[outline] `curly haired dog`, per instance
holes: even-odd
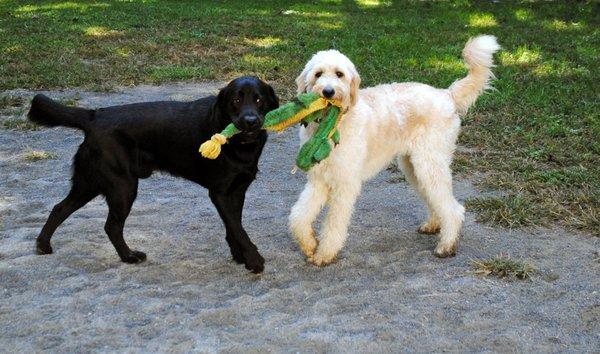
[[[460,118],[488,86],[492,78],[493,54],[500,48],[494,36],[484,35],[469,40],[462,53],[469,70],[467,77],[455,82],[447,89],[439,89],[420,83],[392,83],[359,90],[360,78],[354,64],[343,54],[335,50],[320,51],[312,57],[296,80],[299,93],[313,91],[327,98],[334,98],[343,102],[345,112],[339,127],[341,141],[327,159],[308,171],[308,182],[291,212],[289,220],[291,231],[310,262],[316,265],[327,265],[333,261],[345,242],[352,212],[363,182],[373,177],[396,157],[405,177],[417,191],[428,207],[430,218],[417,229],[422,233],[439,233],[439,241],[433,253],[439,257],[455,256],[460,231],[464,216],[464,208],[453,196],[451,171],[450,166],[460,127]],[[320,241],[316,237],[312,224],[327,202],[329,209],[322,226]],[[301,142],[305,142],[315,129],[314,124],[300,130]]]

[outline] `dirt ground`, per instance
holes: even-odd
[[[160,173],[140,183],[139,196],[125,227],[126,239],[132,247],[147,252],[149,260],[139,265],[122,264],[102,228],[108,211],[102,198],[97,198],[66,221],[53,238],[54,255],[35,256],[33,242],[53,205],[64,197],[69,188],[70,160],[83,138],[82,132],[60,128],[25,131],[0,129],[0,352],[42,351],[59,352],[253,351],[294,352],[395,352],[399,351],[598,352],[600,346],[600,238],[558,230],[511,231],[479,225],[468,212],[457,257],[442,260],[431,255],[436,238],[415,233],[426,211],[414,192],[403,182],[397,182],[387,170],[365,186],[352,222],[349,239],[337,263],[322,269],[306,263],[287,231],[287,216],[305,181],[303,173],[291,174],[298,142],[295,128],[281,135],[271,135],[260,163],[260,175],[249,191],[244,214],[245,227],[267,262],[264,274],[256,277],[231,260],[224,237],[224,228],[204,189],[189,182]],[[115,93],[51,92],[52,97],[77,98],[80,106],[95,107],[139,101],[165,99],[189,100],[217,91],[219,84],[130,87]],[[504,280],[474,276],[470,260],[502,254],[531,263],[539,271],[529,280]],[[22,157],[27,148],[57,153],[56,159],[30,162]],[[461,201],[478,193],[468,181],[455,181],[456,194]],[[29,91],[14,91],[9,93],[32,97]]]

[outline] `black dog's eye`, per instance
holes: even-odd
[[[257,104],[260,104],[262,100],[259,98],[257,98],[256,101]]]
[[[344,75],[344,73],[340,71],[336,71],[336,75],[338,78],[342,78]]]
[[[322,71],[321,73],[320,71],[316,73],[315,76],[317,78],[321,77],[322,73]]]
[[[234,98],[233,101],[235,104],[239,104],[240,103],[240,99],[238,98]]]

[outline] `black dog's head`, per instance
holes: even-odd
[[[219,108],[221,119],[229,120],[225,123],[233,123],[237,129],[243,132],[252,133],[259,131],[264,123],[265,114],[274,109],[279,108],[279,101],[272,87],[256,77],[244,76],[233,80],[227,86],[220,90],[216,103]]]

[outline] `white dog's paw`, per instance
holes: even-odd
[[[301,250],[304,255],[309,258],[313,256],[315,253],[317,249],[318,245],[318,243],[314,235],[314,231],[313,231],[311,236],[300,239],[298,243]]]
[[[318,252],[311,257],[307,258],[309,262],[317,266],[325,266],[335,262],[336,258],[336,254],[330,255],[324,255]]]
[[[458,241],[457,240],[453,242],[443,242],[445,243],[439,242],[434,251],[434,255],[440,258],[452,257],[456,255],[458,245]]]
[[[425,234],[436,234],[440,232],[440,225],[438,221],[434,219],[430,219],[430,220],[420,225],[420,226],[417,231],[418,233]]]

